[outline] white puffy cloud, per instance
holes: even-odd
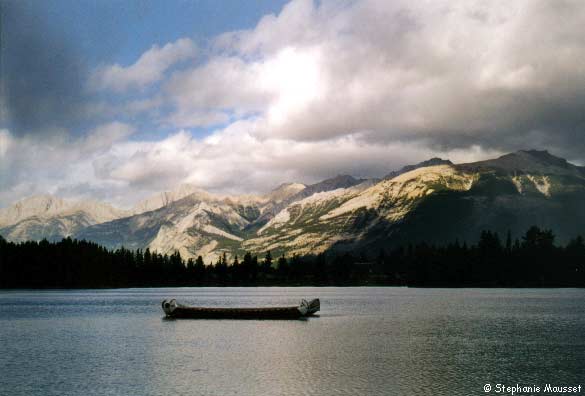
[[[585,44],[583,37],[585,22],[585,7],[578,1],[521,0],[511,3],[507,1],[405,1],[366,0],[353,2],[293,0],[279,14],[263,17],[254,29],[227,33],[216,38],[214,50],[208,62],[176,73],[165,86],[165,94],[176,110],[169,120],[181,120],[177,127],[207,125],[210,118],[220,120],[218,111],[227,114],[254,115],[258,120],[252,133],[263,138],[281,138],[299,141],[324,140],[364,131],[371,141],[423,140],[429,145],[465,148],[475,144],[498,149],[514,149],[534,145],[547,146],[572,155],[585,148],[585,139],[574,139],[574,130],[584,124],[585,90]],[[543,140],[526,142],[537,131],[542,131]],[[190,120],[185,114],[198,114]]]
[[[122,184],[112,180],[103,180],[96,177],[93,166],[93,159],[111,152],[120,141],[127,139],[135,130],[129,125],[117,121],[95,127],[86,135],[74,138],[66,131],[54,131],[41,139],[34,136],[15,136],[7,129],[0,130],[0,206],[5,206],[25,196],[44,193],[54,193],[60,190],[71,190],[78,185],[87,185],[84,189],[75,189],[75,197],[91,197],[109,200],[115,200],[116,189]]]
[[[101,66],[95,70],[90,80],[90,86],[95,89],[110,90],[121,92],[125,91],[130,88],[142,88],[162,79],[165,71],[178,62],[195,57],[196,51],[196,46],[190,39],[182,38],[173,43],[169,43],[161,47],[155,45],[143,54],[140,57],[134,64],[126,67],[117,64]]]
[[[365,177],[382,176],[404,164],[421,161],[437,154],[461,162],[491,157],[500,153],[475,147],[470,150],[454,150],[438,152],[412,144],[393,143],[385,144],[372,143],[363,141],[360,136],[345,136],[323,141],[300,142],[284,139],[261,139],[248,132],[254,128],[254,120],[236,122],[204,138],[195,138],[185,131],[179,131],[163,140],[155,142],[133,142],[117,145],[108,153],[95,160],[93,164],[95,172],[100,179],[124,183],[135,193],[153,192],[173,188],[182,183],[190,183],[211,191],[225,193],[255,193],[268,191],[283,182],[292,181],[310,183],[340,174],[348,174]]]
[[[193,183],[201,188],[220,193],[256,193],[269,191],[283,182],[292,181],[311,183],[340,174],[350,174],[363,177],[382,176],[404,164],[423,160],[435,155],[447,156],[457,162],[490,157],[497,153],[485,151],[479,148],[472,150],[437,152],[411,144],[392,143],[382,144],[365,142],[359,135],[339,137],[324,141],[300,142],[284,139],[261,139],[248,132],[254,128],[255,120],[238,121],[206,137],[196,138],[186,131],[178,131],[159,141],[127,140],[123,137],[133,130],[123,124],[106,125],[95,129],[91,136],[104,136],[103,141],[96,145],[94,138],[84,138],[69,142],[65,134],[43,142],[26,137],[13,137],[9,133],[0,137],[10,140],[8,154],[0,157],[0,175],[6,183],[0,192],[0,206],[5,206],[24,196],[42,193],[55,193],[64,197],[101,199],[126,208],[155,192],[172,189],[182,183]],[[115,130],[119,132],[98,133]]]

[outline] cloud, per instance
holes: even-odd
[[[263,192],[285,181],[313,182],[342,173],[378,178],[404,165],[439,156],[458,162],[475,161],[522,148],[545,148],[576,163],[585,161],[585,63],[585,7],[582,2],[534,0],[504,1],[418,1],[394,0],[332,1],[293,0],[277,15],[266,15],[254,28],[218,35],[197,59],[191,40],[184,39],[148,50],[131,66],[109,65],[96,70],[91,80],[94,87],[122,93],[134,88],[140,91],[127,103],[96,103],[83,114],[100,114],[109,121],[76,139],[54,126],[47,141],[39,141],[10,128],[0,131],[0,206],[29,193],[46,191],[100,197],[125,206],[154,192],[173,188],[186,181],[215,192]],[[110,121],[123,118],[122,114],[133,116],[137,126]],[[154,94],[141,88],[157,83],[159,88]],[[207,127],[194,138],[188,128]]]
[[[160,142],[136,142],[120,145],[109,154],[98,158],[93,163],[96,175],[101,179],[118,181],[126,183],[130,188],[143,188],[155,190],[176,185],[186,177],[191,167],[195,165],[194,157],[197,151],[193,149],[194,143],[186,132],[182,131],[170,136]]]
[[[258,119],[251,133],[261,138],[278,138],[299,141],[323,141],[360,132],[371,142],[417,141],[430,147],[463,148],[475,145],[498,150],[510,150],[530,146],[547,146],[573,157],[585,149],[585,139],[576,133],[585,125],[585,66],[581,61],[585,55],[584,31],[585,7],[577,1],[465,2],[439,1],[434,2],[369,0],[350,2],[296,0],[286,5],[280,14],[264,16],[254,29],[227,33],[216,38],[210,61],[174,74],[165,85],[166,98],[176,107],[168,121],[181,120],[176,126],[201,126],[202,114],[235,113],[245,117],[252,115]],[[200,115],[189,120],[183,115],[191,113]],[[540,135],[541,140],[530,142],[525,140]]]
[[[164,122],[175,127],[190,127],[194,126],[207,127],[222,124],[226,124],[230,119],[229,113],[218,111],[209,110],[205,111],[182,111],[176,112],[164,119]]]
[[[253,193],[268,191],[283,182],[290,181],[312,183],[341,173],[367,177],[382,176],[406,163],[418,162],[437,154],[458,161],[466,161],[489,157],[500,153],[475,147],[471,150],[433,151],[414,144],[391,143],[387,144],[366,143],[358,136],[344,136],[325,141],[298,142],[293,140],[273,139],[259,139],[248,132],[254,128],[254,120],[238,121],[204,138],[197,139],[185,131],[179,131],[158,142],[134,142],[118,145],[109,153],[102,156],[93,163],[95,172],[101,179],[125,183],[134,191],[157,191],[171,189],[182,183],[192,183],[201,188],[220,193]]]
[[[11,139],[12,141],[9,131],[6,129],[0,129],[0,158],[3,158],[7,153],[10,148],[11,144]]]
[[[76,190],[76,197],[103,197],[109,200],[116,199],[116,190],[122,184],[112,180],[102,180],[96,177],[93,165],[94,160],[112,151],[122,140],[126,140],[136,130],[129,125],[117,121],[96,127],[81,137],[74,137],[65,130],[50,132],[42,140],[32,135],[19,136],[6,129],[0,130],[0,180],[2,180],[0,191],[0,206],[4,206],[16,200],[29,195],[67,190],[76,185],[81,184],[92,185],[91,189],[87,189],[85,194],[80,194],[80,189]],[[92,194],[100,189],[101,194]]]
[[[0,72],[0,126],[9,127],[13,135],[45,135],[65,125],[79,121],[79,110],[85,100],[83,91],[87,70],[77,47],[77,43],[64,33],[60,26],[55,26],[46,21],[45,17],[35,10],[34,2],[2,1],[0,5],[0,35],[1,39],[0,52],[1,65]]]
[[[53,139],[41,141],[27,137],[14,137],[6,130],[0,131],[0,148],[9,147],[0,158],[0,177],[4,181],[0,195],[0,208],[26,196],[43,193],[51,193],[70,198],[87,198],[100,199],[124,207],[130,207],[139,200],[158,192],[175,188],[181,183],[192,183],[204,189],[219,193],[255,193],[268,191],[283,182],[292,181],[311,183],[342,173],[365,177],[382,176],[406,163],[418,162],[434,155],[440,155],[459,161],[490,157],[495,154],[478,148],[472,150],[437,152],[412,144],[393,143],[387,144],[366,143],[358,136],[344,136],[325,141],[300,142],[280,139],[260,139],[248,132],[254,128],[255,120],[237,121],[207,137],[195,138],[188,131],[180,130],[161,140],[155,141],[126,139],[135,129],[122,123],[112,123],[95,128],[87,137],[71,141],[67,134],[53,134]]]
[[[313,100],[321,95],[320,55],[316,49],[298,49],[291,47],[286,47],[270,58],[254,61],[247,61],[241,58],[220,56],[214,58],[202,66],[188,70],[175,73],[165,85],[164,90],[168,99],[175,107],[175,111],[166,120],[178,127],[210,125],[220,122],[234,113],[241,118],[258,113],[262,114],[277,125],[292,112],[300,113],[310,107]],[[190,118],[188,114],[195,114],[199,116]]]
[[[189,38],[182,38],[173,43],[169,43],[161,47],[155,45],[147,51],[132,65],[125,67],[118,64],[102,66],[96,69],[92,75],[90,81],[90,86],[95,89],[102,90],[111,90],[119,92],[123,92],[131,88],[143,88],[162,79],[166,70],[177,63],[194,57],[196,53],[196,46]]]
[[[80,150],[84,151],[93,152],[110,148],[113,144],[122,140],[128,137],[136,132],[135,128],[127,124],[115,121],[110,123],[101,125],[93,129],[89,133],[80,144]]]

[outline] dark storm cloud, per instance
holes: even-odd
[[[83,100],[82,89],[85,80],[86,70],[76,51],[73,38],[67,35],[63,27],[50,26],[34,3],[29,1],[12,1],[0,0],[0,105],[5,106],[0,116],[0,123],[7,125],[15,136],[46,133],[52,129],[67,126],[76,118]]]

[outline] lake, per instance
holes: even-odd
[[[506,386],[585,385],[585,290],[567,289],[460,289],[263,287],[259,288],[177,288],[51,291],[0,291],[0,395],[22,395],[362,395],[466,395],[485,394],[484,385],[491,384],[491,394],[512,394],[495,390],[498,383]],[[320,317],[294,321],[165,320],[159,303],[170,296],[186,304],[209,306],[262,306],[295,304],[302,298],[321,298]]]

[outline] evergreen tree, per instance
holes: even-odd
[[[270,251],[267,251],[263,262],[263,266],[265,270],[266,270],[272,267],[272,263],[273,261],[272,256]]]
[[[179,251],[167,256],[147,249],[134,251],[123,248],[109,250],[94,243],[65,238],[58,242],[47,241],[14,243],[0,237],[0,288],[85,287],[180,286],[186,285],[313,284],[323,285],[342,284],[381,284],[423,286],[530,286],[562,286],[585,287],[585,240],[579,235],[563,246],[555,246],[555,236],[551,230],[530,227],[520,241],[507,233],[505,244],[501,243],[497,233],[487,230],[480,233],[477,243],[468,246],[465,241],[462,245],[457,241],[439,246],[422,243],[389,249],[381,249],[374,262],[367,262],[369,252],[365,251],[357,258],[348,253],[337,255],[333,252],[304,256],[295,255],[288,261],[283,254],[277,261],[276,269],[263,265],[272,261],[268,251],[262,265],[258,267],[258,257],[246,251],[241,263],[235,256],[233,266],[227,266],[227,254],[223,251],[215,265],[205,266],[201,256],[184,261]]]
[[[509,229],[507,232],[506,243],[506,245],[505,250],[506,248],[506,253],[509,254],[512,252],[512,241],[511,232]]]
[[[253,256],[251,260],[250,270],[249,271],[249,275],[252,281],[254,282],[257,280],[259,271],[258,257],[257,256]],[[269,270],[268,274],[273,269],[269,268]]]
[[[278,259],[277,266],[277,272],[280,278],[284,280],[288,278],[289,267],[286,259],[284,255],[284,254]]]

